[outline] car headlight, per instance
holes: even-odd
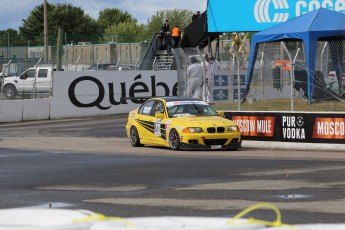
[[[181,131],[184,133],[199,133],[203,132],[203,129],[199,127],[189,127],[185,128]]]
[[[238,130],[238,126],[228,126],[228,130],[229,132],[233,132]]]

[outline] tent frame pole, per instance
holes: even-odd
[[[296,55],[293,60],[286,46],[284,41],[282,41],[282,44],[285,51],[288,56],[290,63],[290,90],[291,108],[291,112],[294,112],[294,91],[293,87],[294,81],[294,63],[296,58],[299,51],[299,48]]]

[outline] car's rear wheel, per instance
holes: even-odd
[[[130,130],[130,142],[133,147],[137,147],[144,146],[140,143],[140,139],[138,131],[136,127],[132,126]]]
[[[5,85],[3,89],[3,93],[6,98],[11,99],[15,98],[17,94],[17,91],[15,86],[10,84],[9,85]]]
[[[180,137],[176,129],[172,129],[170,132],[169,137],[169,144],[171,149],[174,150],[179,150],[180,148],[181,143],[180,141]]]

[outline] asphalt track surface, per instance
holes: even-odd
[[[304,223],[344,223],[345,203],[345,152],[329,148],[325,150],[309,148],[294,150],[292,144],[290,149],[280,150],[275,146],[265,145],[258,148],[254,143],[244,142],[244,147],[237,151],[172,151],[166,148],[149,147],[135,148],[131,147],[126,136],[124,126],[127,115],[112,115],[110,116],[0,124],[0,208],[45,207],[51,206],[57,208],[87,209],[110,216],[132,217],[139,216],[203,216],[232,217],[249,206],[262,202],[268,202],[274,204],[281,210],[283,222],[291,224]],[[262,209],[252,213],[253,218],[274,220],[275,215],[272,210]]]

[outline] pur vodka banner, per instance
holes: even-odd
[[[260,31],[304,14],[320,8],[324,8],[344,13],[345,11],[345,0],[236,0],[208,0],[207,12],[208,20],[208,32],[241,32]]]

